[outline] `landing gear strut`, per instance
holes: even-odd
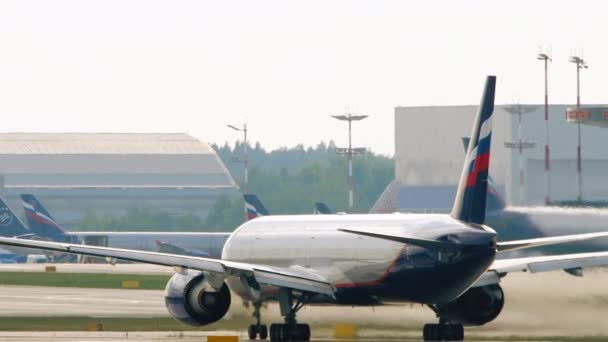
[[[278,296],[281,314],[284,318],[285,324],[272,324],[270,328],[270,337],[271,341],[310,341],[310,327],[306,324],[298,324],[296,320],[296,314],[306,303],[310,299],[310,295],[306,294],[303,294],[297,298],[294,305],[294,295],[290,289],[280,288]]]
[[[436,313],[439,318],[439,324],[425,324],[423,330],[423,341],[460,341],[464,340],[464,329],[462,324],[455,324],[449,323],[446,319],[442,318],[442,314],[441,309],[435,306],[430,306],[431,309]]]
[[[249,326],[248,331],[248,336],[250,340],[255,340],[259,336],[260,339],[263,340],[267,339],[268,335],[268,330],[266,325],[261,324],[261,316],[260,309],[262,305],[262,301],[257,301],[253,302],[254,308],[253,316],[256,321],[256,323]]]

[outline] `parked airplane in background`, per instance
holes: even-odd
[[[397,208],[397,200],[399,191],[399,187],[391,181],[380,195],[368,212],[370,214],[384,214],[395,213]],[[330,214],[334,213],[326,203],[320,202],[315,202],[315,213],[320,214]]]
[[[315,205],[315,213],[324,215],[333,214],[332,210],[331,210],[327,204],[320,202],[316,202]]]
[[[51,215],[36,198],[36,197],[30,194],[22,194],[21,196],[24,213],[31,231],[35,234],[39,236],[45,237],[54,241],[66,241],[77,242],[77,237],[75,240],[73,235],[67,234],[65,230],[55,221]]]
[[[529,206],[523,207],[513,206],[507,207],[505,201],[498,191],[491,177],[488,175],[488,187],[486,217],[487,224],[497,231],[499,239],[523,239],[556,236],[570,234],[601,232],[608,231],[608,209],[590,208],[569,208],[553,206]],[[608,249],[608,238],[599,238],[594,240],[564,244],[557,246],[547,246],[525,251],[525,255],[543,255],[560,253],[589,252],[604,250]],[[582,276],[582,269],[565,269],[566,272],[575,276]],[[463,136],[462,141],[466,152],[470,139]],[[517,251],[512,253],[508,252],[506,256],[516,256],[522,254]]]
[[[207,252],[187,249],[172,243],[166,241],[156,240],[157,252],[164,253],[204,257],[214,257],[218,258],[220,254],[209,255]],[[247,220],[250,220],[262,216],[266,216],[270,214],[257,196],[253,194],[244,194],[245,211]],[[223,247],[223,243],[220,247],[219,244],[216,247],[220,252]],[[229,235],[229,233],[219,233],[222,234]],[[205,233],[209,235],[213,233]]]
[[[496,77],[489,76],[472,132],[472,142],[466,155],[454,204],[450,214],[310,215],[263,216],[246,222],[234,231],[224,245],[221,260],[206,258],[73,244],[5,238],[0,238],[0,245],[41,248],[50,250],[171,266],[177,271],[166,286],[165,302],[170,313],[184,323],[201,326],[216,322],[226,314],[231,302],[231,290],[243,298],[259,303],[277,299],[284,323],[270,326],[270,338],[274,341],[305,341],[310,339],[310,327],[295,320],[298,310],[306,304],[379,305],[385,303],[419,303],[428,305],[439,317],[439,324],[426,324],[423,331],[424,340],[462,340],[464,335],[463,325],[482,325],[496,318],[504,307],[504,294],[499,282],[507,273],[519,271],[541,272],[573,267],[586,267],[608,264],[608,252],[494,260],[496,255],[511,250],[595,238],[608,233],[598,233],[502,242],[496,242],[496,232],[484,224],[491,135],[491,126]],[[249,327],[250,338],[266,338],[269,330],[258,321]]]
[[[263,216],[268,216],[269,214],[268,210],[267,210],[258,197],[254,194],[244,194],[243,197],[244,197],[245,209],[247,220],[251,220],[258,217]]]
[[[126,232],[93,231],[66,231],[54,220],[52,216],[35,196],[31,194],[23,194],[21,197],[25,215],[32,231],[55,241],[81,241],[88,245],[106,246],[118,248],[125,248],[149,251],[169,252],[173,254],[179,254],[195,256],[205,256],[213,258],[219,258],[224,244],[230,233],[226,232]]]
[[[0,197],[0,236],[7,237],[12,237],[21,239],[53,241],[62,242],[79,242],[76,240],[71,240],[62,235],[47,236],[38,234],[28,229],[13,212],[4,200]],[[27,255],[38,255],[42,253],[40,250],[27,248],[11,247],[6,247],[7,250],[15,256],[11,259],[17,262],[25,262],[27,259]],[[63,261],[75,259],[73,255],[59,254],[49,254],[48,256],[55,260],[60,259]]]

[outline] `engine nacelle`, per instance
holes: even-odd
[[[180,273],[174,274],[167,284],[165,291],[165,303],[168,311],[173,317],[183,323],[194,326],[202,326],[213,323],[221,319],[227,312],[230,306],[231,300],[230,292],[226,283],[223,283],[220,289],[216,291],[209,285],[203,273],[198,271],[188,270],[184,274]]]
[[[455,300],[445,305],[438,305],[442,318],[446,318],[449,322],[472,326],[477,326],[485,324],[493,320],[499,315],[503,308],[504,304],[504,294],[502,289],[498,283],[484,286],[472,288],[459,297]]]

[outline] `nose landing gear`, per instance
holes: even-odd
[[[254,307],[253,317],[256,321],[256,323],[249,326],[248,331],[248,336],[250,340],[255,340],[259,336],[260,340],[265,340],[268,336],[268,330],[266,325],[261,324],[261,316],[260,309],[262,305],[262,301],[256,301],[253,303]]]

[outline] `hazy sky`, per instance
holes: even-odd
[[[551,102],[570,103],[575,101],[575,66],[567,62],[572,48],[583,52],[591,67],[582,74],[582,102],[608,103],[604,77],[608,77],[607,8],[603,1],[278,1],[82,1],[0,1],[0,99],[1,131],[169,132],[186,131],[202,140],[221,143],[240,137],[224,125],[248,120],[252,138],[271,148],[302,143],[309,145],[334,138],[339,145],[346,144],[346,127],[328,116],[349,110],[371,116],[354,130],[355,143],[389,155],[394,152],[394,106],[478,104],[484,75],[498,75],[497,102],[542,102],[542,63],[534,59],[540,46],[551,47],[554,62],[551,66]],[[429,135],[436,123],[429,117]]]

